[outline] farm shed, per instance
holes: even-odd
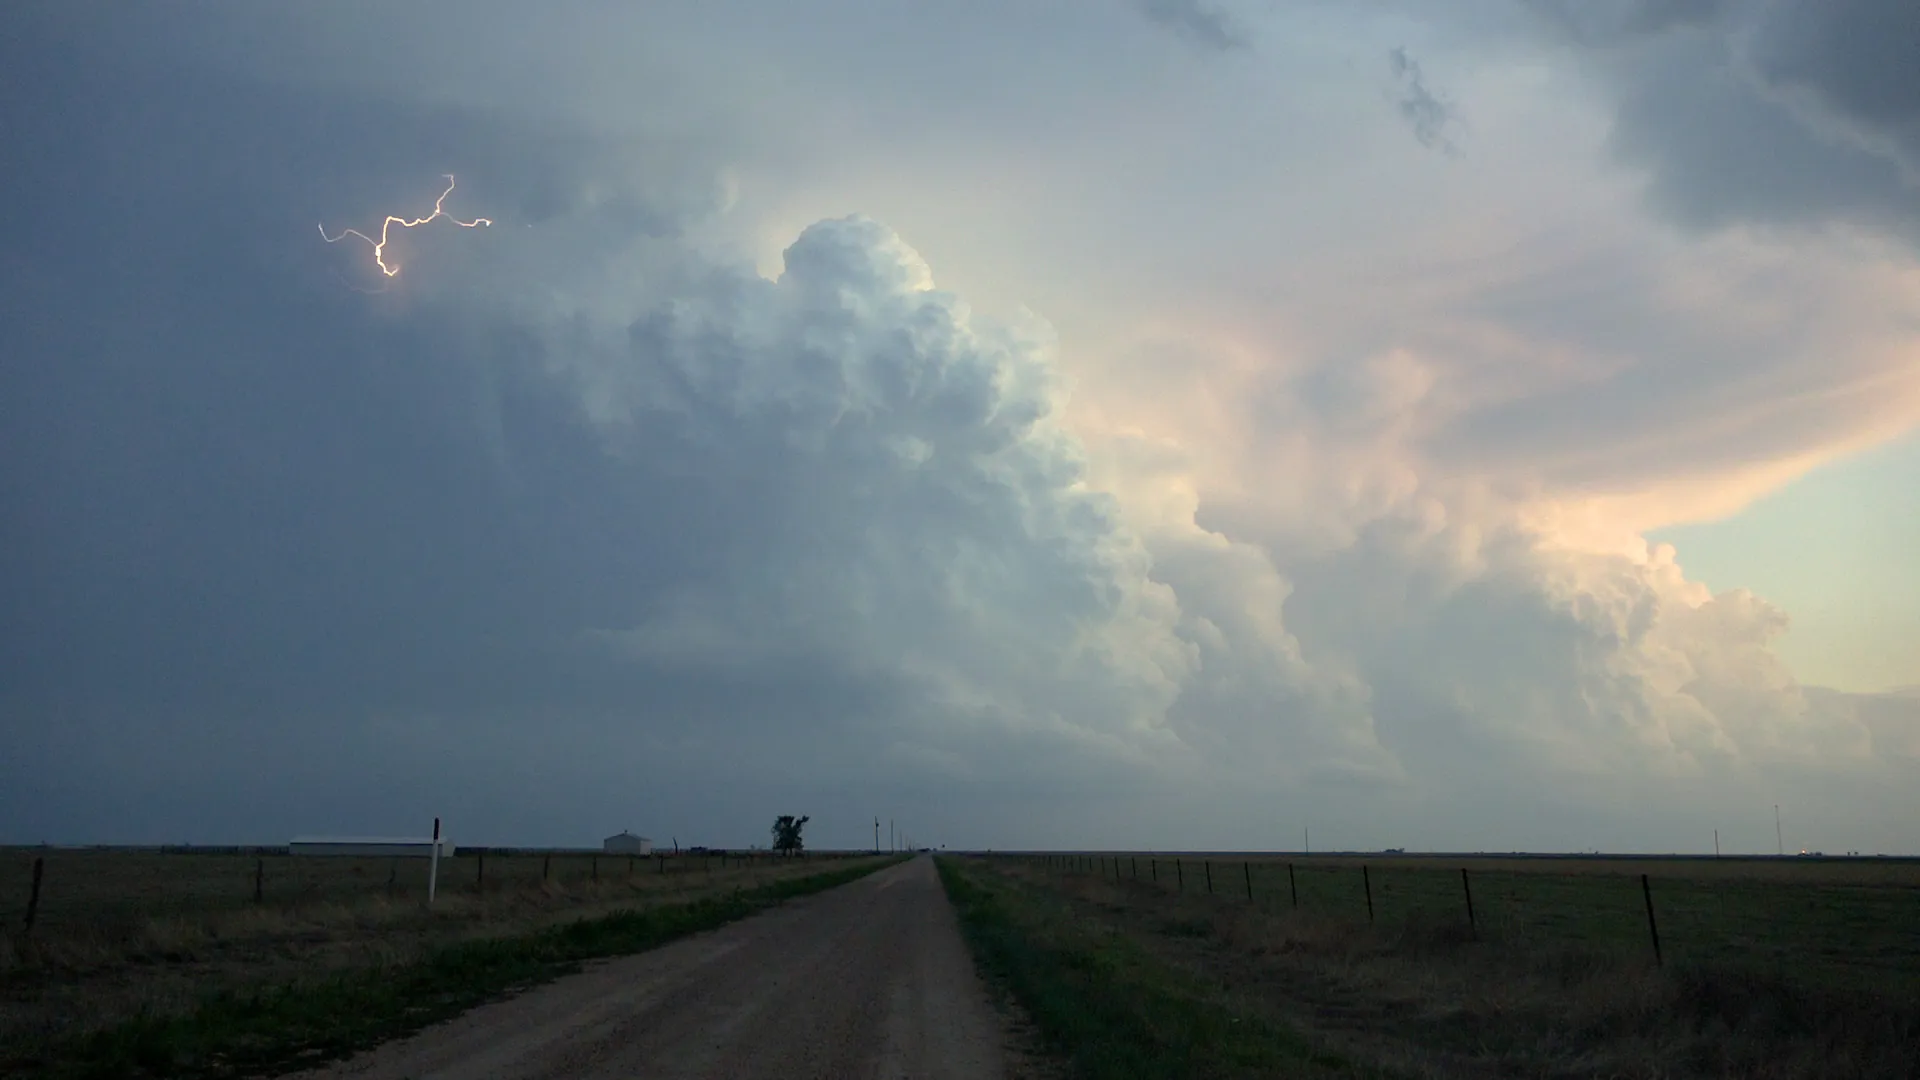
[[[653,843],[651,839],[634,835],[624,830],[620,833],[606,838],[603,842],[603,850],[608,853],[639,855],[652,855]]]
[[[291,855],[365,857],[427,857],[432,854],[434,842],[431,837],[402,838],[355,837],[302,837],[293,839],[288,848]],[[439,841],[441,858],[452,858],[455,849],[450,839],[443,835]]]

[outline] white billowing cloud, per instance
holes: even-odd
[[[623,429],[670,431],[674,460],[634,463],[713,486],[746,485],[754,501],[752,523],[732,538],[722,576],[676,589],[668,602],[618,630],[627,645],[652,660],[703,666],[754,665],[776,651],[815,657],[850,670],[907,674],[947,705],[951,724],[980,708],[1035,728],[1058,728],[1128,754],[1165,746],[1164,713],[1196,668],[1196,647],[1182,637],[1180,608],[1171,588],[1152,579],[1147,551],[1120,522],[1112,496],[1087,487],[1078,443],[1057,424],[1059,391],[1046,327],[977,321],[957,297],[934,290],[927,265],[892,233],[872,221],[852,218],[814,224],[786,252],[784,272],[772,282],[744,270],[709,277],[703,291],[653,306],[629,327],[629,351],[615,372],[622,414],[609,437],[619,447]]]
[[[726,673],[794,661],[910,681],[926,699],[925,709],[887,721],[902,760],[959,777],[988,775],[1011,747],[1042,739],[1053,747],[1180,773],[1226,768],[1246,775],[1403,777],[1402,767],[1373,735],[1364,684],[1334,656],[1310,664],[1282,620],[1291,585],[1261,548],[1200,527],[1177,457],[1132,462],[1117,492],[1087,465],[1081,439],[1061,425],[1064,398],[1050,329],[1041,321],[976,318],[958,297],[936,289],[926,263],[890,230],[863,218],[817,222],[789,247],[776,280],[736,269],[692,276],[630,323],[619,351],[589,350],[578,369],[610,445],[637,470],[672,475],[704,489],[713,501],[751,504],[731,513],[753,523],[728,538],[720,572],[680,584],[627,625],[595,628],[590,637],[644,663]],[[1164,464],[1169,498],[1128,504]]]
[[[710,486],[743,485],[757,524],[730,539],[723,573],[676,589],[656,608],[604,633],[646,662],[726,671],[800,657],[841,670],[906,676],[926,695],[926,708],[888,720],[897,760],[951,777],[991,777],[1010,745],[1104,758],[1199,781],[1384,783],[1412,797],[1474,787],[1491,771],[1543,798],[1554,784],[1632,774],[1678,785],[1780,769],[1876,768],[1876,735],[1849,700],[1807,695],[1767,648],[1786,616],[1742,590],[1715,596],[1685,577],[1672,552],[1623,533],[1607,546],[1568,526],[1537,487],[1505,488],[1450,474],[1417,453],[1429,413],[1446,394],[1444,370],[1401,348],[1343,367],[1304,370],[1270,411],[1290,425],[1297,491],[1265,494],[1263,516],[1210,527],[1192,450],[1136,431],[1069,432],[1059,420],[1065,399],[1046,325],[976,318],[899,237],[875,222],[853,217],[810,226],[790,248],[774,281],[743,270],[709,274],[631,323],[622,355],[603,371],[611,445],[653,431],[674,458],[634,463]]]

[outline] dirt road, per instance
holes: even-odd
[[[368,1080],[546,1080],[606,1078],[997,1078],[1010,1074],[1001,1023],[975,973],[930,859],[924,856],[846,886],[642,955],[602,963],[582,973],[492,1005],[308,1076]]]

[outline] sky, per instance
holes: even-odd
[[[622,828],[681,844],[762,845],[775,814],[808,814],[815,846],[870,844],[874,818],[952,848],[1291,849],[1308,827],[1316,849],[1705,851],[1772,852],[1776,805],[1789,849],[1920,853],[1920,218],[1920,10],[1898,0],[1076,0],[924,6],[868,2],[261,4],[204,1],[157,8],[34,2],[0,16],[0,842],[281,842],[295,834],[417,834],[436,815],[458,843],[586,845]],[[446,218],[396,229],[382,254],[340,230],[428,216],[444,190]]]

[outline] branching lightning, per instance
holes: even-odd
[[[389,278],[395,277],[401,270],[398,264],[390,265],[384,258],[384,249],[389,241],[391,228],[397,225],[402,228],[414,228],[443,217],[461,228],[470,228],[493,225],[492,220],[482,217],[465,222],[445,213],[442,203],[455,188],[454,175],[446,174],[448,186],[435,201],[432,213],[417,219],[409,219],[388,215],[382,223],[377,241],[366,234],[350,228],[332,236],[328,235],[323,224],[319,226],[320,234],[327,243],[335,243],[349,236],[360,238],[372,247],[375,264],[383,275]]]

